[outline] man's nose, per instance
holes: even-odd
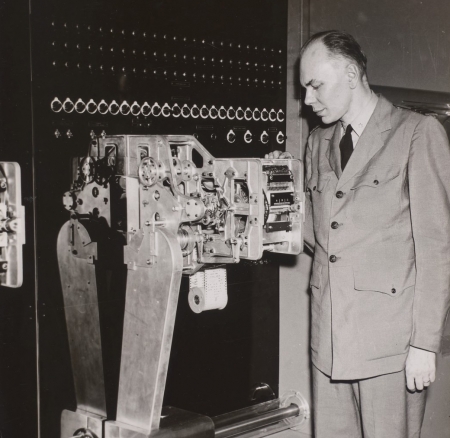
[[[314,103],[315,99],[314,99],[312,91],[308,89],[306,89],[305,102],[306,105],[312,105]]]

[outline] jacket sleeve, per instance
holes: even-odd
[[[311,137],[310,137],[306,146],[305,159],[305,181],[304,185],[305,193],[305,213],[304,236],[304,244],[309,247],[312,252],[315,246],[315,240],[313,226],[312,206],[311,201],[311,194],[308,188],[308,183],[311,177],[312,173],[312,153],[310,141],[311,141]]]
[[[411,143],[408,167],[408,178],[412,229],[415,250],[416,270],[413,322],[414,327],[410,344],[415,347],[435,352],[440,352],[442,335],[450,300],[450,145],[445,131],[438,121],[431,117],[421,117],[415,129]]]

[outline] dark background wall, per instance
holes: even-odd
[[[450,92],[450,2],[446,0],[341,0],[337,1],[323,0],[310,0],[310,33],[331,29],[339,29],[347,31],[354,35],[363,47],[369,59],[368,69],[369,81],[373,84],[397,87]]]

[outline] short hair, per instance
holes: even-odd
[[[334,30],[330,30],[317,33],[311,36],[302,47],[300,55],[302,56],[306,49],[312,44],[319,41],[322,42],[328,51],[331,57],[341,56],[355,63],[360,73],[362,79],[365,75],[367,79],[367,58],[361,47],[352,35],[343,31]]]

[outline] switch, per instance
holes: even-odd
[[[141,114],[147,117],[151,114],[151,109],[150,105],[146,102],[145,101],[141,108]]]
[[[86,107],[87,112],[90,114],[94,114],[96,113],[98,108],[96,103],[92,100],[94,99],[90,99],[87,104]],[[103,100],[102,102],[104,102]]]
[[[86,105],[80,98],[76,101],[75,106],[75,108],[76,112],[80,114],[84,112],[86,109]]]
[[[152,115],[156,117],[158,117],[161,113],[161,108],[157,102],[156,101],[152,107]]]
[[[184,104],[182,108],[182,112],[181,113],[184,118],[188,118],[190,115],[191,114],[189,106],[186,104]]]
[[[232,106],[230,106],[227,112],[227,117],[229,120],[233,120],[236,116],[236,112]]]
[[[284,142],[286,138],[284,134],[283,135],[282,131],[279,131],[276,137],[276,139],[277,143],[281,144],[284,143]]]
[[[181,115],[181,109],[177,103],[175,103],[172,108],[172,113],[173,117],[177,118],[178,117]]]
[[[122,115],[128,115],[130,112],[130,105],[126,102],[128,101],[123,101],[121,105],[120,106],[119,110]]]
[[[236,138],[236,135],[234,131],[232,130],[230,130],[227,135],[227,141],[230,143],[234,143]]]
[[[191,116],[194,118],[198,118],[200,114],[200,111],[197,105],[195,104],[194,104],[191,109]]]
[[[261,113],[258,108],[254,108],[256,109],[253,112],[253,120],[258,121],[261,119]]]
[[[120,107],[119,106],[115,100],[113,100],[109,106],[109,113],[113,115],[117,115],[119,111]]]
[[[141,109],[137,101],[133,101],[135,102],[131,105],[131,112],[133,116],[138,116],[140,113]]]
[[[214,120],[215,119],[218,117],[218,112],[217,108],[213,105],[212,105],[209,111],[209,114],[210,118]]]
[[[269,113],[266,108],[263,108],[262,112],[261,110],[261,120],[263,121],[267,121],[269,118]]]
[[[260,139],[263,144],[267,144],[269,140],[269,136],[267,132],[265,131],[264,130],[260,137]]]
[[[167,102],[165,103],[162,108],[161,113],[164,117],[169,117],[171,114],[171,109]]]
[[[252,120],[253,116],[253,111],[248,107],[247,107],[244,113],[244,116],[245,120],[249,121]]]
[[[275,122],[277,119],[277,114],[275,110],[273,109],[271,109],[269,113],[269,119],[271,122]]]
[[[66,98],[66,99],[63,104],[63,108],[66,113],[71,113],[74,109],[74,105],[70,98]]]
[[[203,105],[201,108],[200,113],[201,117],[204,119],[208,118],[209,116],[209,109],[205,106],[207,105]]]
[[[63,106],[60,100],[56,97],[55,97],[51,103],[51,108],[53,112],[57,113],[61,111]]]
[[[224,106],[221,106],[219,109],[218,115],[219,119],[223,120],[227,118],[227,111]]]
[[[252,133],[248,130],[247,130],[244,135],[244,141],[247,143],[251,143],[252,141]]]
[[[236,119],[239,120],[243,120],[245,114],[244,113],[243,109],[241,107],[237,107],[239,108],[236,111]]]
[[[283,122],[285,119],[285,115],[283,111],[283,110],[280,109],[277,113],[277,119],[279,122]]]

